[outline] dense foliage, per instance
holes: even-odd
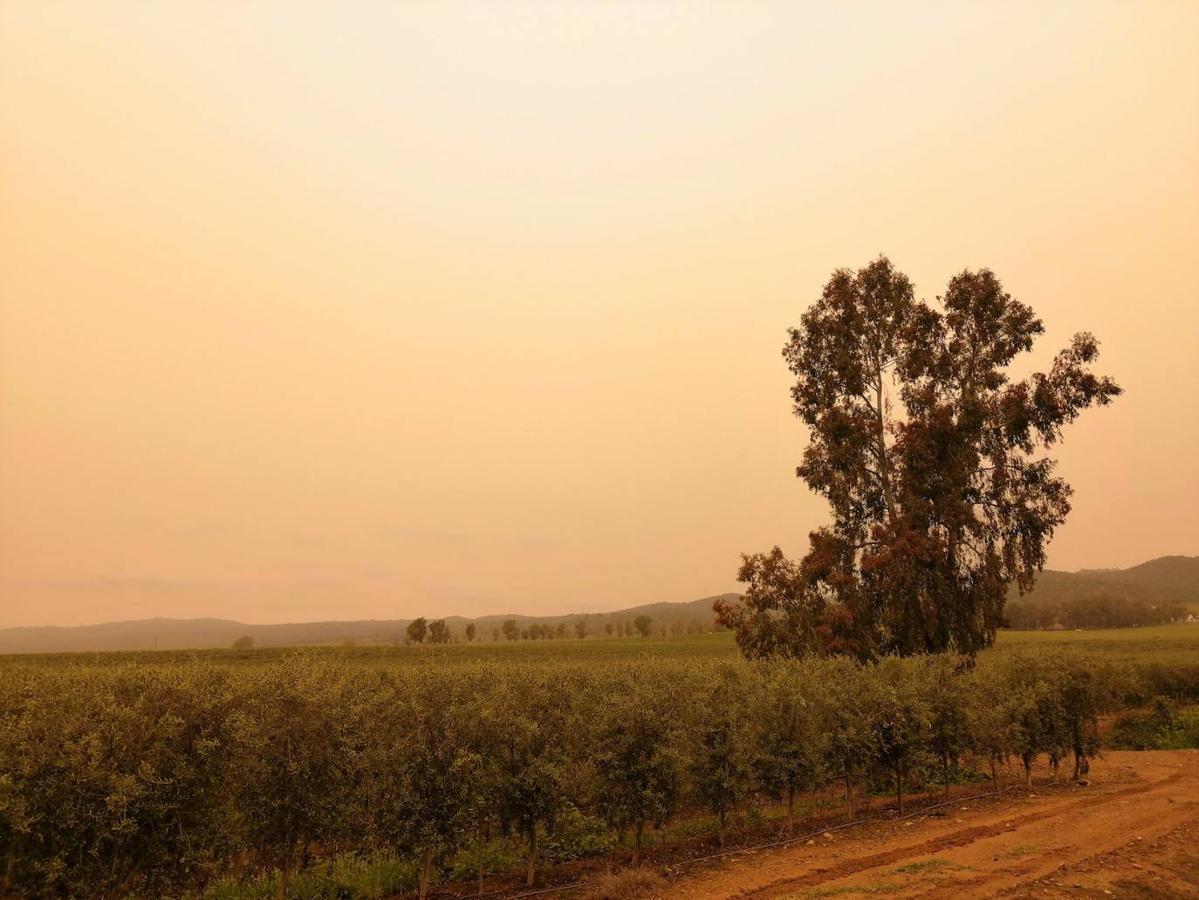
[[[1199,708],[1176,704],[1163,697],[1158,697],[1148,710],[1129,711],[1118,717],[1113,726],[1110,737],[1111,745],[1117,749],[1136,750],[1199,749]]]
[[[857,272],[838,270],[793,330],[782,354],[796,380],[791,391],[795,413],[807,427],[811,438],[796,473],[830,504],[831,524],[811,533],[809,553],[798,563],[787,559],[779,548],[745,557],[738,577],[748,585],[743,602],[716,604],[723,623],[736,629],[738,642],[746,656],[847,653],[862,659],[950,650],[972,655],[993,643],[1010,583],[1027,590],[1044,564],[1046,543],[1069,512],[1070,487],[1055,471],[1055,461],[1045,453],[1087,406],[1108,404],[1121,390],[1111,379],[1092,373],[1099,343],[1088,333],[1077,334],[1046,371],[1013,381],[1008,369],[1045,329],[1030,308],[1012,297],[990,270],[954,275],[936,306],[917,300],[911,282],[884,257]]]
[[[1125,696],[1146,692],[1123,666],[1069,653],[1008,653],[969,670],[958,657],[937,656],[860,665],[843,659],[569,665],[429,665],[386,670],[341,666],[305,655],[241,669],[206,664],[6,667],[0,680],[0,891],[38,897],[169,896],[216,890],[220,878],[252,885],[267,876],[277,892],[312,878],[314,861],[333,860],[321,878],[353,879],[361,870],[343,854],[372,854],[398,879],[412,874],[422,888],[446,876],[469,877],[523,865],[531,882],[538,866],[607,850],[622,835],[640,849],[647,829],[667,829],[679,815],[712,815],[720,831],[750,806],[787,801],[832,783],[843,785],[852,804],[866,792],[911,790],[949,781],[970,760],[985,770],[1011,757],[1032,766],[1037,756],[1082,767],[1096,748],[1096,718]],[[1193,673],[1175,673],[1179,690],[1194,690]]]

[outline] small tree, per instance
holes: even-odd
[[[1052,665],[1046,655],[1034,653],[1012,653],[995,664],[994,676],[998,682],[997,686],[1007,697],[1006,707],[1012,750],[1020,759],[1023,766],[1026,787],[1032,788],[1032,765],[1039,754],[1046,753],[1052,758],[1061,754],[1067,738],[1060,707],[1060,693],[1056,684]]]
[[[1018,746],[1018,709],[1013,707],[1013,697],[1001,672],[992,666],[973,672],[968,685],[968,707],[970,746],[973,752],[985,758],[988,763],[993,790],[999,791],[997,766],[1005,762]]]
[[[411,684],[389,695],[382,695],[376,699],[376,733],[363,746],[364,789],[376,834],[396,851],[416,854],[420,867],[418,897],[426,900],[433,880],[435,862],[439,856],[452,857],[468,835],[477,817],[479,777],[483,761],[473,753],[459,732],[463,724],[440,685]]]
[[[633,864],[639,864],[646,822],[660,828],[673,816],[681,791],[683,759],[675,730],[676,716],[666,707],[664,695],[651,680],[627,686],[605,704],[593,746],[592,759],[597,779],[597,806],[609,824],[622,832],[631,827],[634,833]]]
[[[854,786],[864,780],[875,757],[877,744],[874,728],[878,704],[874,695],[876,687],[874,680],[864,676],[863,670],[844,657],[827,661],[824,676],[818,683],[821,694],[820,701],[828,714],[828,767],[843,780],[850,819],[856,815]]]
[[[335,836],[341,822],[338,805],[348,786],[347,756],[338,729],[331,726],[329,710],[339,708],[337,673],[328,667],[289,663],[273,667],[249,683],[244,715],[236,720],[234,730],[238,759],[233,790],[245,840],[261,859],[272,861],[280,873],[275,889],[278,900],[286,897],[288,879],[312,846]]]
[[[717,818],[719,844],[723,848],[728,816],[742,805],[751,794],[758,761],[759,747],[751,730],[746,685],[738,670],[726,667],[718,675],[707,696],[699,698],[691,769],[697,796]]]
[[[243,651],[252,649],[255,644],[255,639],[249,635],[243,635],[234,641],[231,648],[236,651]]]
[[[504,620],[502,627],[502,632],[506,640],[511,641],[517,640],[521,635],[521,631],[514,619]]]
[[[408,624],[406,631],[406,635],[409,642],[418,644],[423,643],[428,632],[428,625],[427,620],[423,617],[418,617]]]
[[[450,629],[444,619],[438,619],[429,623],[429,637],[431,642],[435,644],[445,644],[449,642],[451,637]]]
[[[1131,682],[1129,674],[1120,666],[1107,662],[1097,662],[1069,652],[1060,652],[1053,661],[1057,676],[1055,680],[1061,699],[1060,705],[1067,750],[1074,755],[1073,779],[1077,781],[1088,772],[1090,759],[1099,751],[1098,721],[1101,716],[1118,708],[1123,695],[1128,692]]]
[[[948,655],[923,657],[919,674],[923,682],[921,689],[929,707],[929,749],[940,763],[945,796],[949,794],[951,768],[956,766],[960,758],[972,745],[971,731],[973,722],[969,713],[968,704],[973,696],[969,691],[964,675],[967,665],[965,658]]]
[[[477,633],[477,628],[476,623],[472,622],[467,624],[465,631],[465,635],[468,642],[472,642],[475,640]]]
[[[781,661],[763,670],[761,683],[751,699],[751,711],[759,751],[754,758],[758,784],[774,799],[785,799],[787,804],[787,835],[794,834],[795,800],[798,793],[817,789],[825,781],[830,755],[829,730],[826,710],[817,691],[823,673],[817,668]]]
[[[583,618],[575,621],[574,625],[574,629],[577,639],[584,639],[588,633],[588,623]]]
[[[522,670],[480,695],[470,713],[475,753],[485,761],[486,771],[484,777],[499,821],[503,830],[513,829],[527,842],[526,885],[533,886],[540,851],[539,834],[552,825],[564,798],[563,788],[569,766],[564,749],[568,732],[569,699],[564,703],[559,683],[539,673]]]
[[[652,619],[649,615],[642,614],[635,618],[633,624],[638,634],[642,637],[650,637],[652,626]]]
[[[919,670],[913,666],[903,665],[900,660],[889,659],[875,668],[863,670],[866,677],[874,681],[876,686],[873,692],[875,707],[872,718],[875,747],[878,762],[893,771],[898,812],[904,814],[904,793],[908,774],[930,745],[930,732],[932,713],[922,687]]]

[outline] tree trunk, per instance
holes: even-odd
[[[431,847],[425,849],[422,854],[419,881],[419,896],[420,900],[425,900],[428,896],[433,850]]]
[[[790,787],[788,793],[787,832],[788,837],[793,837],[794,833],[794,818],[795,796],[795,787]]]
[[[998,793],[999,789],[997,777],[997,769],[995,759],[992,757],[989,762],[992,783],[994,792]]]
[[[845,784],[845,795],[849,813],[850,820],[854,819],[856,814],[852,788],[851,776],[847,773],[844,778]]]
[[[535,877],[535,870],[537,854],[536,827],[535,824],[529,835],[529,849],[527,865],[526,886],[531,887],[534,885]]]
[[[889,520],[895,520],[895,506],[890,477],[890,468],[886,445],[885,433],[886,429],[883,390],[883,368],[881,360],[876,360],[876,433],[878,464]]]
[[[944,797],[948,798],[950,793],[949,774],[949,757],[947,753],[943,758]]]
[[[1031,789],[1033,785],[1032,778],[1032,760],[1033,758],[1031,754],[1023,754],[1022,759],[1025,775],[1025,780],[1026,788]]]
[[[1053,782],[1055,785],[1059,783],[1059,759],[1055,754],[1051,759],[1051,762]]]
[[[1081,751],[1076,747],[1074,750],[1074,763],[1073,780],[1077,782],[1080,779],[1082,755]]]
[[[718,841],[719,847],[723,849],[725,846],[725,833],[726,817],[723,809],[718,812]]]
[[[276,885],[276,900],[285,900],[287,892],[287,888],[290,872],[290,865],[285,863],[281,866],[279,876]]]
[[[483,895],[483,886],[485,874],[485,849],[490,840],[490,823],[484,820],[479,832],[479,852],[477,860],[477,885],[479,894]]]
[[[896,793],[898,813],[901,817],[904,813],[903,776],[903,770],[902,763],[896,765]]]
[[[634,831],[634,841],[633,864],[635,866],[639,865],[642,843],[644,824],[642,820],[637,821]]]

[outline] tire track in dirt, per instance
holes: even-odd
[[[1184,771],[1176,776],[1151,783],[1136,796],[1134,811],[1146,807],[1145,800],[1154,799],[1152,812],[1121,820],[1114,816],[1107,820],[1111,827],[1089,845],[1048,846],[1016,866],[988,870],[975,877],[937,886],[917,896],[931,900],[969,896],[994,896],[1000,894],[1021,893],[1030,882],[1057,877],[1067,870],[1091,868],[1116,854],[1131,856],[1150,848],[1141,835],[1152,835],[1159,839],[1194,824],[1199,818],[1199,802],[1174,803],[1169,797],[1169,790],[1187,776]],[[1118,805],[1127,804],[1128,790],[1108,796]],[[1167,801],[1164,809],[1159,808],[1163,799]]]
[[[1144,795],[1148,791],[1167,786],[1185,777],[1183,772],[1149,785],[1139,785],[1108,794],[1089,797],[1070,803],[1012,817],[999,825],[981,825],[956,831],[912,845],[899,847],[868,856],[849,859],[832,866],[816,869],[802,876],[779,880],[740,895],[747,898],[764,898],[772,896],[781,890],[816,886],[824,882],[867,870],[897,863],[914,856],[929,855],[949,849],[965,846],[981,839],[998,836],[1047,819],[1058,818],[1089,808],[1119,801],[1123,797]]]
[[[836,893],[886,893],[934,898],[988,897],[1018,889],[1021,885],[1040,884],[1065,866],[1081,865],[1102,871],[1102,860],[1122,851],[1131,835],[1147,835],[1146,848],[1172,829],[1199,824],[1199,754],[1175,751],[1156,753],[1114,753],[1100,766],[1107,771],[1083,794],[1062,795],[1045,788],[1036,789],[1037,796],[1015,803],[1000,801],[969,809],[976,822],[970,825],[966,807],[950,822],[938,815],[903,822],[882,822],[853,829],[826,849],[844,856],[829,861],[825,847],[799,846],[764,852],[751,861],[743,858],[675,882],[663,896],[681,898],[775,898]],[[1144,867],[1128,863],[1133,877],[1151,861],[1143,858]]]
[[[965,893],[969,895],[974,889],[983,887],[991,884],[998,880],[1011,880],[1022,881],[1035,874],[1037,867],[1034,863],[1027,863],[1020,865],[1002,867],[979,877],[962,881],[957,881],[950,885],[938,886],[926,892],[915,895],[921,900],[932,900],[949,896],[955,896]]]
[[[990,893],[995,896],[1019,898],[1052,896],[1076,897],[1081,893],[1092,896],[1099,893],[1155,900],[1199,897],[1199,803],[1191,803],[1191,816],[1175,827],[1159,833],[1150,841],[1138,840],[1124,843],[1116,849],[1099,852],[1061,864],[1035,877]]]

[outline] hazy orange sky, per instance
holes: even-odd
[[[1199,2],[964,3],[162,3],[2,0],[0,13],[0,625],[89,622],[164,614],[264,621],[607,609],[734,590],[738,554],[778,544],[799,555],[826,508],[793,477],[806,434],[790,413],[781,344],[834,267],[862,265],[885,251],[930,300],[955,270],[988,265],[1046,321],[1038,361],[1085,328],[1103,340],[1103,364],[1128,394],[1073,426],[1059,455],[1076,492],[1073,515],[1049,549],[1051,567],[1126,566],[1163,553],[1199,553],[1199,251]]]

